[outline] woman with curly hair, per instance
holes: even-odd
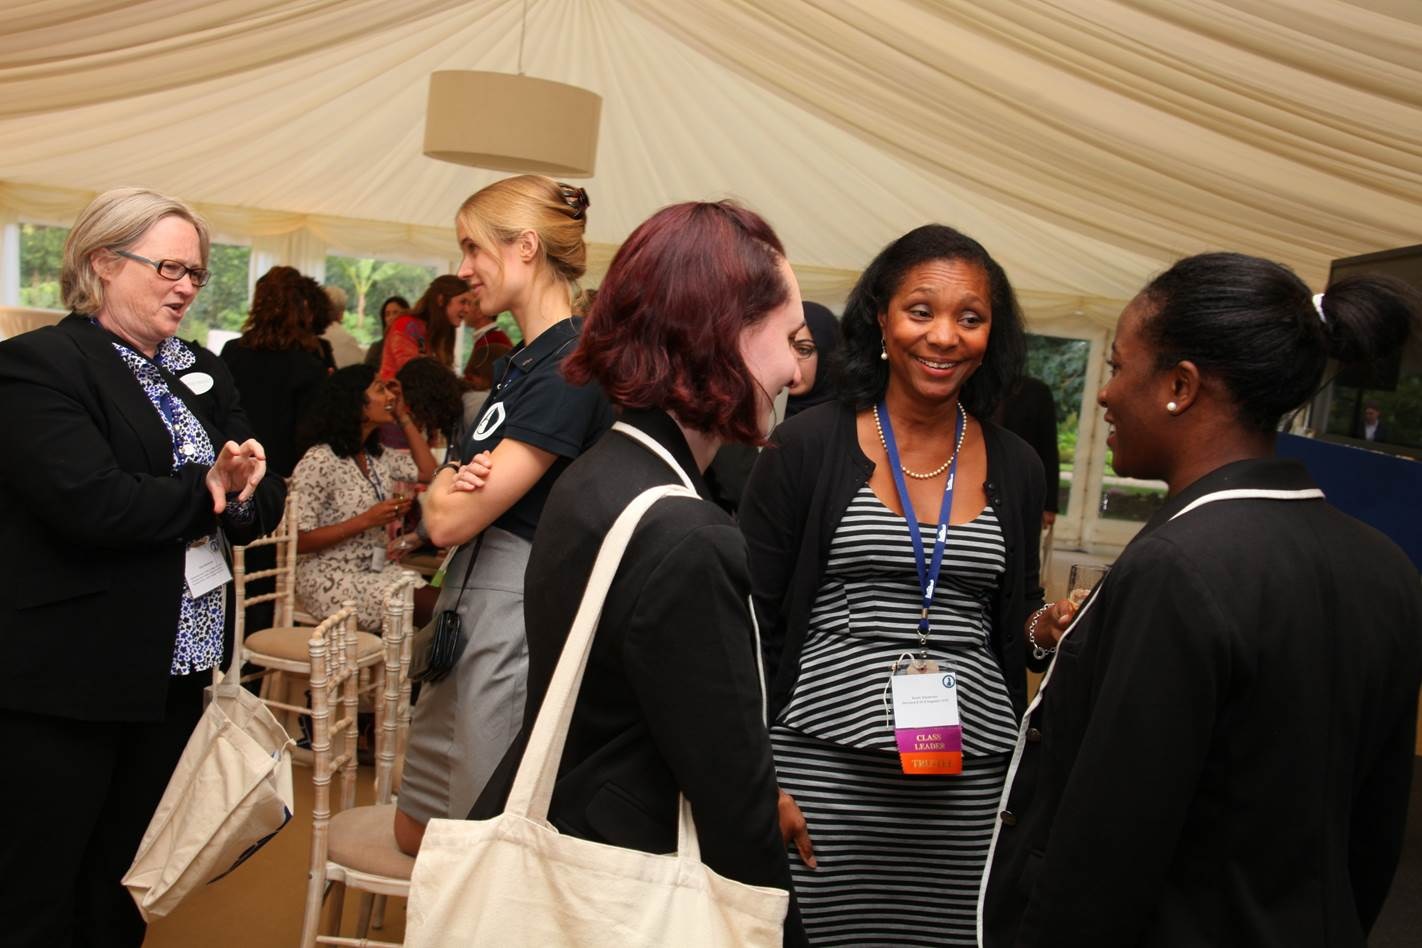
[[[432,357],[421,357],[410,361],[398,372],[396,378],[402,396],[413,418],[432,446],[453,443],[460,429],[463,411],[462,392],[463,386],[452,370]]]
[[[243,327],[243,335],[225,345],[220,355],[233,377],[256,435],[266,449],[269,472],[285,477],[290,475],[299,456],[296,443],[296,426],[329,372],[314,325],[315,314],[308,282],[320,292],[320,286],[290,266],[275,266],[257,281],[248,318]]]
[[[446,365],[452,365],[453,355],[454,329],[463,319],[471,300],[467,283],[460,277],[446,274],[435,279],[410,312],[398,318],[388,329],[385,336],[379,376],[387,381],[393,379],[403,365],[411,359],[425,355],[433,355]]]
[[[429,481],[436,465],[419,425],[406,407],[398,387],[379,379],[368,365],[340,369],[325,382],[302,426],[302,442],[309,445],[292,475],[292,489],[297,492],[296,510],[298,534],[297,594],[302,606],[314,615],[325,616],[337,611],[345,600],[355,600],[361,629],[379,629],[384,592],[402,571],[389,562],[389,545],[385,526],[403,515],[413,498],[395,494],[394,481]],[[378,426],[397,421],[412,447],[409,453],[381,448]],[[433,589],[419,588],[415,593],[416,623],[427,623],[435,597]]]

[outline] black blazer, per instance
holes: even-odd
[[[762,706],[748,602],[750,587],[744,542],[730,516],[709,502],[671,497],[653,506],[636,530],[609,593],[575,707],[550,811],[550,821],[572,835],[659,854],[676,849],[676,801],[679,787],[692,804],[704,862],[719,874],[748,883],[791,890],[787,854],[777,826],[777,786]],[[529,729],[541,705],[600,546],[614,520],[634,497],[649,487],[680,482],[675,473],[645,446],[614,430],[571,464],[555,485],[541,517],[526,574],[525,613],[530,665],[525,728],[477,803],[470,817],[487,818],[501,811]],[[647,432],[670,451],[704,497],[706,489],[683,436],[669,416],[659,411],[626,411],[621,419]],[[803,943],[803,931],[794,904],[785,931],[787,944]]]
[[[284,350],[263,350],[248,348],[239,337],[224,346],[221,356],[237,387],[243,409],[266,452],[269,473],[285,478],[290,477],[301,455],[297,441],[299,426],[321,387],[330,374],[322,356],[298,347]]]
[[[190,464],[173,476],[171,436],[105,330],[74,313],[60,323],[0,342],[0,400],[8,421],[8,443],[0,455],[0,707],[82,720],[162,720],[177,629],[186,542],[212,533],[217,522],[203,480],[208,468]],[[224,363],[204,348],[190,346],[198,361],[193,369],[213,376],[214,386],[198,396],[172,379],[169,386],[203,424],[215,446],[253,436]],[[280,519],[285,489],[279,477],[266,477],[256,493],[256,516],[247,525],[220,518],[231,542],[244,543],[272,529]]]
[[[1391,541],[1320,500],[1237,499],[1210,503],[1169,520],[1192,500],[1212,491],[1239,488],[1297,490],[1315,487],[1301,464],[1271,459],[1227,464],[1170,499],[1126,548],[1075,626],[1067,633],[1026,723],[1008,779],[1007,796],[990,860],[982,918],[986,946],[1362,946],[1385,897],[1399,855],[1412,775],[1418,687],[1422,679],[1422,595],[1417,572]]]
[[[800,672],[800,653],[834,531],[854,495],[871,477],[875,466],[859,448],[854,411],[837,401],[812,407],[781,424],[755,464],[737,515],[748,542],[756,609],[760,624],[770,691],[772,721],[789,701]],[[1044,487],[1041,463],[1029,446],[1016,436],[980,418],[987,454],[988,481],[983,485],[1000,521],[1007,552],[1007,564],[994,605],[991,645],[1001,665],[1015,712],[1020,716],[1026,707],[1026,653],[1023,630],[1027,616],[1042,603],[1038,548]]]

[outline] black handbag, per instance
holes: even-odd
[[[454,669],[466,646],[467,639],[458,610],[482,544],[483,536],[482,531],[474,542],[459,593],[453,608],[439,611],[428,624],[413,634],[410,679],[415,682],[430,683],[441,681]]]

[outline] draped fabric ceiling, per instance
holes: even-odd
[[[809,298],[839,303],[858,270],[888,240],[924,221],[947,222],[976,237],[1006,266],[1033,324],[1076,321],[1105,326],[1146,279],[1181,254],[1231,248],[1282,260],[1321,287],[1330,259],[1422,241],[1422,4],[1412,0],[1139,0],[760,0],[530,0],[522,60],[525,73],[589,87],[605,97],[589,224],[594,282],[617,244],[654,209],[675,200],[734,197],[766,215],[782,236]],[[442,261],[453,257],[452,215],[463,197],[499,175],[433,161],[420,154],[428,74],[435,69],[517,70],[523,9],[519,0],[299,0],[11,0],[0,23],[0,218],[68,223],[93,193],[120,184],[145,184],[198,203],[221,236],[263,247],[270,258],[321,258],[325,251]]]

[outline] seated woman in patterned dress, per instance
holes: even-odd
[[[386,525],[401,517],[414,498],[395,494],[394,481],[430,481],[436,464],[423,433],[405,405],[398,386],[378,378],[372,366],[358,365],[337,370],[324,384],[302,426],[302,443],[309,444],[293,472],[292,487],[297,493],[298,542],[297,595],[302,607],[320,618],[337,611],[345,600],[356,601],[359,627],[373,631],[380,629],[384,592],[403,570],[391,561]],[[411,452],[381,449],[378,426],[397,420],[409,441]],[[423,586],[415,591],[415,623],[428,622],[437,591]]]
[[[1042,602],[1036,545],[1045,491],[1041,463],[1027,444],[989,421],[993,405],[1022,367],[1026,342],[1014,294],[1002,269],[977,242],[945,226],[928,224],[894,241],[871,263],[846,302],[840,400],[811,407],[783,423],[753,469],[739,512],[749,548],[755,602],[764,640],[783,836],[796,844],[790,856],[797,896],[812,945],[974,945],[976,898],[1025,695],[1026,619]],[[954,694],[956,711],[932,722],[914,721],[915,706],[889,697],[909,694],[908,679],[942,688],[929,696],[945,710]]]

